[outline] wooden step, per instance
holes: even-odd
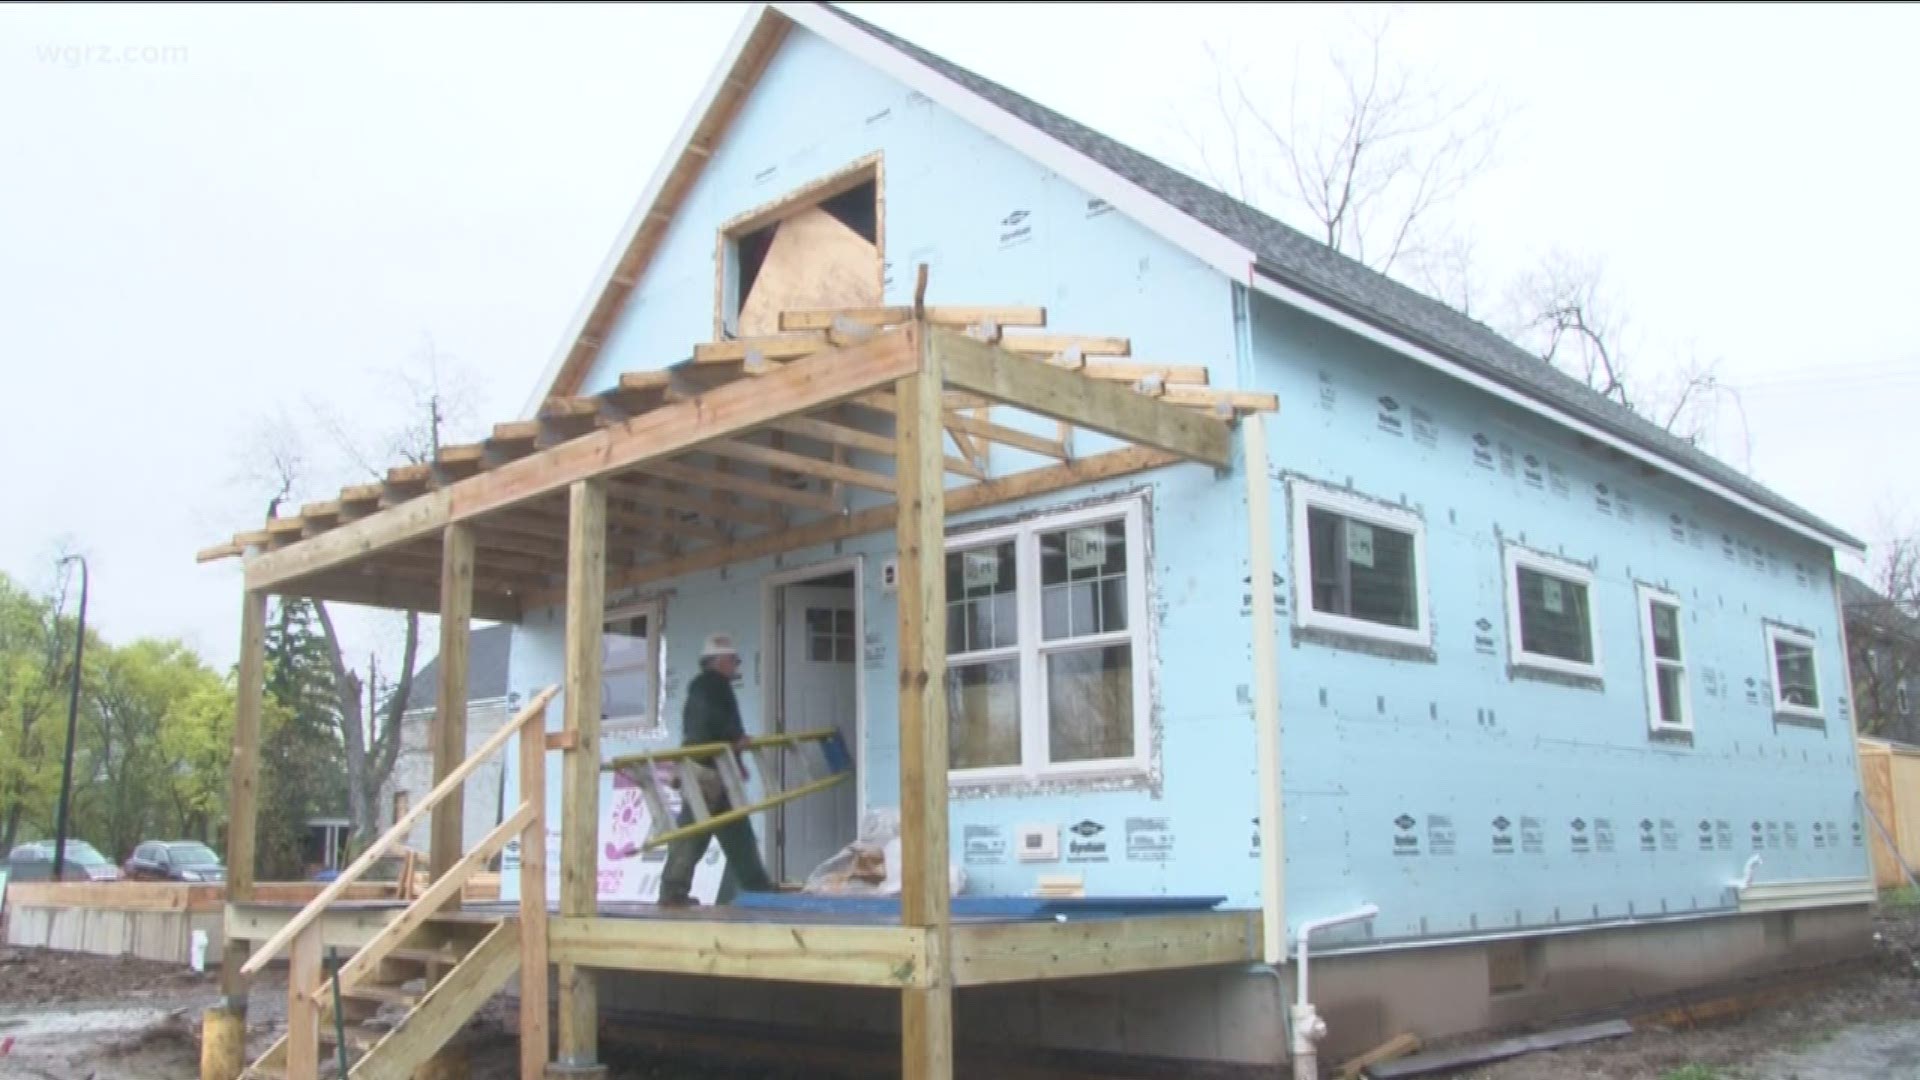
[[[387,959],[446,965],[458,964],[465,956],[468,950],[455,948],[449,944],[444,946],[431,948],[419,947],[396,947],[387,954]]]
[[[344,1028],[347,1046],[355,1053],[362,1053],[369,1050],[388,1034],[388,1029],[373,1029],[358,1025],[348,1025]],[[323,1024],[319,1030],[319,1042],[327,1047],[337,1044],[339,1033],[334,1026]]]

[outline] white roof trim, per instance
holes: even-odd
[[[1252,276],[1254,289],[1484,391],[1588,437],[1706,491],[1805,538],[1862,557],[1866,550],[1857,542],[1841,535],[1824,533],[1768,507],[1708,477],[1529,395],[1268,277],[1257,272]]]
[[[761,2],[750,7],[658,166],[617,237],[563,337],[521,412],[524,419],[535,418],[549,391],[586,328],[595,307],[612,282],[615,271],[660,197],[664,186],[692,142],[695,131],[712,108],[759,23],[767,15],[768,5]]]
[[[1074,148],[1054,138],[902,52],[878,40],[816,3],[772,3],[771,8],[886,74],[929,97],[933,101],[1084,190],[1105,199],[1118,211],[1236,281],[1245,282],[1250,275],[1255,255],[1238,242],[1210,228]]]

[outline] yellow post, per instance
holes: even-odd
[[[227,855],[229,904],[244,902],[252,897],[255,872],[260,723],[264,699],[266,592],[246,589],[243,594],[241,637],[238,661],[233,748],[231,761]],[[248,979],[240,970],[250,954],[245,941],[230,939],[224,945],[220,975],[221,1003],[204,1014],[201,1080],[237,1080],[243,1068]]]

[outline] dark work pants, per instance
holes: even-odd
[[[729,904],[738,889],[754,892],[772,892],[775,887],[763,865],[750,818],[742,818],[718,829],[685,837],[671,842],[660,890],[660,902],[684,901],[690,896],[695,869],[707,851],[711,840],[717,837],[727,861],[727,868],[716,899],[718,904]],[[709,816],[717,816],[732,808],[724,794],[709,801]],[[694,823],[692,809],[684,801],[676,820],[683,827]]]

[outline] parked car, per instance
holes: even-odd
[[[190,883],[221,882],[225,880],[225,869],[216,853],[205,844],[197,841],[150,841],[139,844],[122,868],[129,880],[186,882]]]
[[[120,879],[121,872],[87,841],[68,839],[65,848],[65,858],[61,876],[62,881],[115,881]],[[9,855],[9,883],[52,881],[55,844],[51,839],[18,844]]]

